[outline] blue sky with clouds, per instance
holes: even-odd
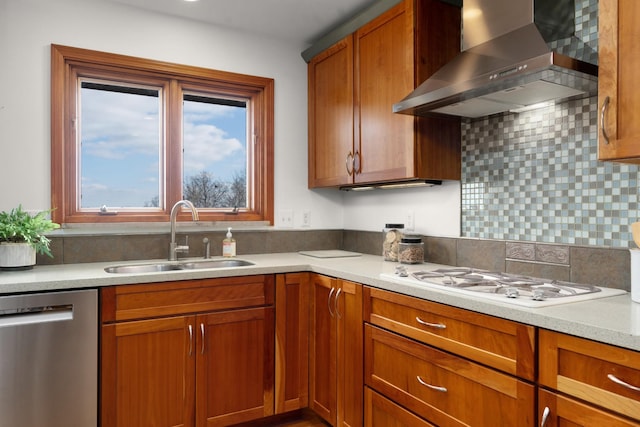
[[[80,135],[82,143],[80,156],[82,208],[95,208],[104,205],[111,207],[141,207],[159,194],[161,174],[161,157],[159,138],[161,131],[159,98],[155,97],[82,88]],[[197,102],[185,101],[183,130],[184,138],[184,174],[186,178],[203,170],[210,172],[216,178],[229,181],[234,173],[246,171],[246,110],[242,108]]]

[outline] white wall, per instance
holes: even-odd
[[[425,198],[415,196],[417,190],[379,193],[373,197],[342,193],[335,190],[307,190],[307,130],[306,65],[301,58],[298,43],[290,44],[186,20],[140,10],[101,0],[0,0],[0,200],[0,210],[10,209],[20,203],[27,209],[49,209],[50,202],[50,43],[58,44],[274,78],[275,84],[275,210],[292,209],[295,227],[301,226],[302,210],[311,210],[311,228],[343,228],[367,230],[378,230],[389,220],[391,204],[416,212],[416,231],[432,230],[431,223],[442,221],[447,224],[431,235],[459,235],[459,186],[446,186],[430,194],[424,190]]]

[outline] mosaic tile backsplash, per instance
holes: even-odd
[[[545,108],[518,114],[505,113],[480,119],[464,119],[462,124],[462,233],[464,237],[570,244],[622,248],[635,247],[630,231],[630,223],[640,220],[638,197],[639,166],[597,161],[597,96],[585,99],[570,101]],[[597,0],[577,0],[576,5],[576,37],[597,53]]]
[[[634,246],[630,230],[630,223],[640,220],[638,197],[638,181],[640,177],[638,166],[597,161],[597,96],[585,99],[572,101],[520,114],[507,113],[474,120],[464,119],[462,126],[462,232],[465,237],[557,243],[625,248]]]

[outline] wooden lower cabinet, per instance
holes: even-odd
[[[365,386],[365,408],[364,423],[365,427],[436,427],[431,424],[369,388]]]
[[[310,300],[309,273],[289,273],[276,275],[276,344],[275,355],[276,359],[275,368],[275,413],[279,414],[308,407],[309,341],[309,312]]]
[[[543,329],[539,329],[539,381],[541,385],[553,391],[553,393],[541,392],[539,414],[544,413],[545,405],[549,408],[552,420],[567,419],[574,420],[576,426],[599,425],[615,426],[640,425],[640,356],[639,352]],[[612,420],[599,424],[598,420]],[[635,421],[621,421],[621,419],[631,419]],[[546,425],[564,425],[551,423]],[[585,404],[577,403],[584,400]]]
[[[101,347],[101,427],[164,427],[189,426],[202,427],[225,426],[262,418],[274,414],[274,278],[270,276],[178,282],[164,284],[121,286],[103,289],[103,301]],[[155,310],[160,316],[135,320],[113,321],[113,319],[134,317],[136,312],[150,317]],[[221,304],[227,309],[198,313],[197,307]],[[174,311],[190,312],[194,314],[166,315],[169,307],[174,307]],[[250,301],[258,306],[244,307]]]
[[[195,340],[196,366],[196,426],[201,427],[227,426],[272,415],[274,410],[274,369],[274,311],[273,307],[260,307],[256,308],[201,315],[197,317],[197,324],[201,341]]]
[[[312,273],[310,277],[311,291],[311,309],[309,362],[310,376],[309,385],[310,389],[309,404],[311,409],[332,425],[344,427],[361,427],[363,422],[363,379],[362,363],[363,359],[362,310],[362,285]]]
[[[441,427],[466,426],[511,426],[526,427],[535,425],[534,403],[535,399],[535,386],[513,377],[385,330],[365,324],[365,384],[432,423]]]
[[[566,426],[581,427],[601,426],[614,427],[639,427],[640,423],[632,421],[611,413],[594,407],[569,397],[564,396],[554,392],[540,389],[539,395],[538,411],[540,419],[539,425],[546,427],[562,427]]]
[[[190,331],[195,331],[195,317],[186,317],[182,316],[111,324],[102,327],[102,370],[102,384],[101,427],[153,426],[173,426],[182,427],[193,426],[195,405],[195,360],[193,356],[195,349],[190,337]]]

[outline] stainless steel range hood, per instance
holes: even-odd
[[[597,52],[575,36],[575,0],[464,0],[463,11],[463,51],[405,98],[393,106],[393,112],[414,115],[433,115],[442,114],[466,117],[480,117],[506,111],[520,110],[543,102],[590,96],[597,93]]]

